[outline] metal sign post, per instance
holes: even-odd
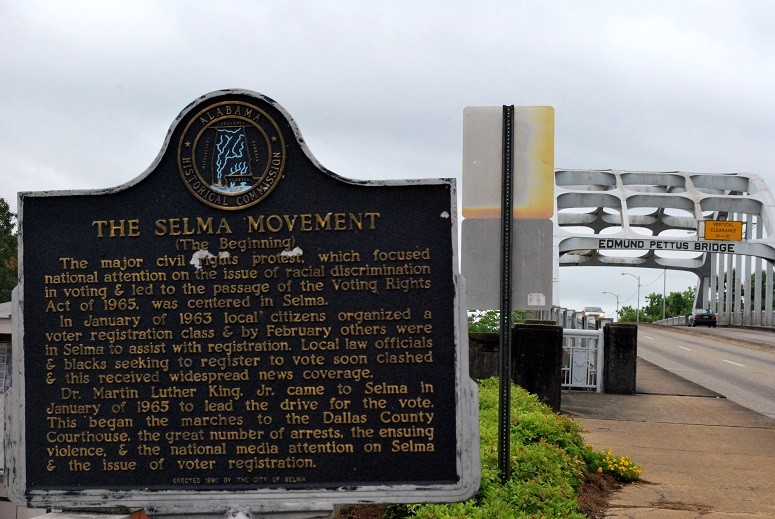
[[[464,112],[463,185],[462,272],[466,280],[468,310],[500,309],[500,338],[499,469],[504,482],[510,476],[510,413],[512,309],[527,310],[546,310],[553,304],[553,225],[550,219],[554,213],[553,142],[554,112],[551,107],[520,107],[504,106],[467,107]],[[495,257],[497,249],[500,254],[500,262],[482,260]]]
[[[511,230],[513,194],[512,184],[513,178],[513,154],[514,106],[503,106],[502,196],[501,233],[501,272],[500,311],[500,365],[498,461],[502,482],[507,481],[510,475],[510,390],[511,380],[510,376],[511,360],[511,284],[512,234]]]

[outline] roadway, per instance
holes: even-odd
[[[737,328],[667,327],[656,325],[640,325],[638,332],[638,356],[654,364],[715,392],[742,406],[775,419],[775,332],[766,329],[758,330]]]

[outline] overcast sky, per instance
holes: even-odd
[[[183,108],[202,94],[229,87],[258,91],[278,101],[295,119],[311,151],[325,167],[343,176],[362,179],[460,177],[462,157],[462,116],[465,106],[500,105],[552,105],[555,109],[555,167],[565,168],[757,173],[775,188],[775,1],[504,1],[450,2],[396,1],[180,1],[84,2],[0,0],[0,195],[15,209],[17,192],[56,189],[90,189],[120,185],[141,174],[157,156],[171,123]],[[636,281],[621,269],[562,268],[560,305],[575,308],[598,304],[613,314],[616,292],[622,304],[635,304]],[[662,291],[662,271],[629,269],[642,278],[641,295]],[[667,273],[667,292],[695,284],[693,275]]]

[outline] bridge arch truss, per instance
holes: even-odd
[[[765,182],[755,174],[732,173],[728,174],[705,173],[562,169],[555,171],[555,233],[559,266],[611,266],[665,269],[694,272],[698,277],[695,306],[710,308],[718,314],[719,324],[775,326],[773,291],[773,267],[775,263],[775,199]],[[701,223],[708,220],[743,221],[743,241],[704,240],[699,234]]]

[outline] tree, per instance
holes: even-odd
[[[638,315],[635,308],[629,306],[621,307],[618,313],[618,322],[651,322],[649,317],[645,312],[643,308],[640,309],[639,315],[639,319],[637,319]]]
[[[18,271],[16,215],[12,213],[8,204],[3,198],[0,198],[0,302],[5,302],[10,301],[12,291],[18,283]]]
[[[500,329],[500,310],[475,310],[468,312],[468,331],[475,333],[497,333]],[[529,312],[522,310],[512,310],[512,323],[523,323],[529,316]]]
[[[691,313],[694,300],[695,289],[689,286],[684,292],[671,292],[665,299],[665,317],[675,317]],[[662,310],[663,298],[662,294],[657,293],[653,293],[646,296],[647,303],[645,307],[640,308],[639,321],[645,323],[657,321],[662,318]],[[636,322],[636,309],[630,306],[624,306],[619,310],[618,317],[619,322]]]
[[[656,293],[651,293],[646,298],[647,304],[643,310],[647,316],[647,322],[653,322],[662,319],[663,298],[662,294]]]
[[[696,289],[693,287],[687,287],[687,289],[682,292],[671,292],[666,299],[666,317],[676,317],[684,315],[687,315],[692,312],[694,303]]]

